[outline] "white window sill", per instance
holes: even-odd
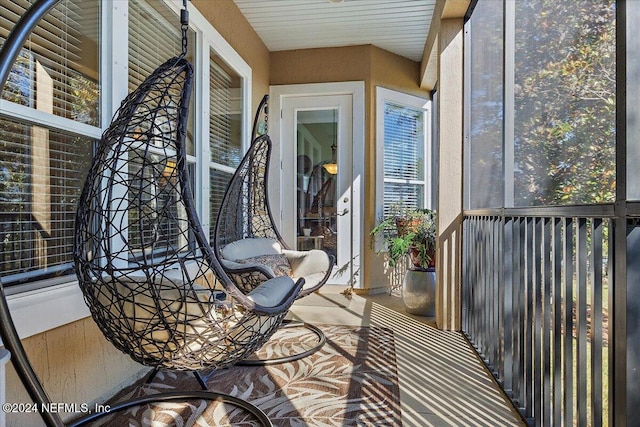
[[[22,339],[71,323],[90,316],[90,311],[85,302],[77,280],[73,280],[59,284],[41,287],[31,290],[13,293],[6,296],[13,321],[19,336]],[[199,266],[196,262],[187,263],[188,272],[192,277],[196,277]],[[177,265],[168,268],[178,270]],[[177,273],[177,278],[182,278],[181,274]]]
[[[15,326],[21,339],[38,334],[81,319],[90,316],[89,309],[85,303],[77,281],[65,283],[7,296],[8,303]]]

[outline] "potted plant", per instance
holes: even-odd
[[[402,296],[406,312],[423,316],[435,316],[435,291],[436,287],[435,264],[435,254],[437,230],[436,212],[429,209],[406,208],[402,204],[394,205],[386,218],[380,220],[376,226],[372,229],[371,234],[374,238],[381,237],[384,244],[378,252],[386,252],[389,260],[389,266],[394,268],[403,257],[409,255],[412,265],[405,273],[402,289]]]
[[[393,205],[388,216],[380,221],[371,231],[371,235],[375,238],[382,238],[383,244],[379,252],[387,252],[390,267],[394,268],[401,259],[408,254],[412,262],[414,269],[424,270],[435,267],[436,229],[436,212],[430,209],[407,208],[401,203]]]

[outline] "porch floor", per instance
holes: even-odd
[[[358,296],[354,294],[350,300],[342,294],[343,287],[325,285],[320,292],[308,296],[296,302],[290,312],[290,317],[311,323],[356,326],[378,326],[390,328],[394,331],[403,425],[421,427],[432,426],[525,426],[461,333],[437,330],[433,318],[414,316],[405,312],[400,296],[383,294]]]

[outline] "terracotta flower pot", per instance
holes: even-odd
[[[435,260],[435,250],[431,250],[428,254],[430,260],[427,266],[422,265],[420,257],[420,251],[415,247],[409,248],[409,256],[412,263],[415,269],[424,270],[428,268],[435,268],[436,263]]]

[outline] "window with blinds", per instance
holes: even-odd
[[[101,81],[100,68],[101,40],[101,6],[110,5],[112,0],[62,0],[41,22],[30,37],[15,63],[2,94],[4,100],[0,130],[0,274],[5,285],[42,281],[43,287],[55,282],[50,278],[72,274],[73,233],[76,203],[99,136],[107,123],[100,123],[101,87],[108,87],[112,81]],[[209,120],[198,118],[192,104],[187,131],[187,160],[193,187],[202,212],[211,212],[213,225],[227,184],[243,155],[243,109],[246,93],[241,89],[250,72],[249,66],[209,27],[204,27],[203,46],[196,46],[196,32],[191,28],[187,31],[188,43],[187,57],[192,63],[196,53],[209,54],[210,111]],[[128,30],[128,71],[104,63],[115,82],[127,79],[129,90],[133,90],[159,65],[182,50],[179,16],[164,0],[131,0],[126,2],[128,22],[110,22],[104,32]],[[170,250],[177,228],[184,227],[184,214],[176,211],[175,222],[142,226],[130,243],[141,249],[158,240],[166,242],[165,250]],[[0,0],[0,44],[4,40],[34,0]],[[173,203],[176,196],[158,184],[139,207],[131,211],[125,221],[136,223],[142,211]],[[197,159],[194,138],[197,127],[209,127],[211,137],[200,149],[212,155]],[[198,87],[206,85],[195,78],[191,103],[199,97]],[[202,193],[203,183],[196,178],[206,179],[212,184],[210,193]],[[46,127],[35,125],[43,113],[49,115]],[[129,177],[144,176],[133,165]],[[211,39],[224,48],[215,53]],[[133,158],[141,153],[130,152]],[[59,278],[60,283],[71,276]]]
[[[61,2],[38,23],[15,62],[2,93],[2,99],[30,108],[14,119],[13,106],[9,104],[0,123],[0,274],[5,285],[12,285],[72,274],[74,227],[76,204],[90,163],[95,141],[92,137],[75,133],[73,128],[66,119],[96,127],[100,125],[99,38],[100,4],[98,0],[66,0]],[[0,0],[0,44],[4,41],[19,19],[31,5],[32,1],[22,0]],[[38,120],[22,121],[22,116],[34,114],[51,114],[51,127],[46,128],[32,124]]]
[[[3,99],[62,117],[95,126],[100,126],[99,57],[98,53],[99,39],[99,0],[73,1],[67,0],[60,3],[42,19],[27,41],[12,69],[2,95]],[[4,42],[9,32],[28,8],[32,2],[28,0],[0,0],[0,43]]]
[[[129,91],[133,91],[160,65],[170,58],[182,54],[182,35],[179,17],[161,2],[148,3],[136,0],[129,3],[129,14],[128,81]],[[142,186],[151,190],[140,201],[132,197],[128,216],[129,226],[129,239],[127,243],[142,253],[145,248],[153,247],[155,251],[165,251],[175,247],[182,247],[183,242],[177,241],[181,229],[186,227],[186,212],[178,209],[179,204],[174,203],[180,195],[167,192],[166,187],[160,182],[136,183],[140,179],[148,179],[155,174],[139,170],[143,162],[136,162],[135,158],[142,155],[154,157],[155,153],[140,153],[133,150],[129,154],[129,175],[134,182],[133,187]],[[187,150],[189,167],[192,169],[195,163],[193,138],[195,119],[192,95],[187,133]],[[195,38],[194,33],[191,29],[187,31],[188,41],[187,59],[193,56]],[[172,213],[165,217],[173,219],[161,221],[152,214],[168,206]],[[178,179],[171,171],[166,179]],[[158,145],[158,154],[165,148]],[[192,181],[192,188],[196,187]]]
[[[209,128],[210,169],[209,173],[210,189],[210,210],[211,238],[213,238],[214,226],[218,213],[228,183],[241,160],[243,155],[242,138],[242,108],[242,94],[241,77],[235,72],[218,56],[211,51],[209,82],[210,86],[209,101],[210,105]]]
[[[83,182],[90,165],[93,142],[91,138],[70,135],[62,132],[4,119],[0,123],[0,269],[4,284],[9,285],[72,273],[74,226],[76,206]]]
[[[407,207],[424,208],[426,190],[425,157],[424,113],[422,109],[384,100],[384,135],[383,162],[384,172],[383,215],[387,214],[391,206],[401,201]]]
[[[181,54],[182,48],[182,39],[180,17],[163,3],[157,1],[148,3],[140,0],[129,1],[129,12],[128,81],[129,93],[137,87],[160,65],[170,58]],[[188,155],[194,155],[193,131],[195,126],[195,117],[193,105],[195,96],[191,96],[190,112],[187,133],[187,151]],[[187,59],[193,64],[193,53],[195,49],[195,32],[190,28],[187,32]]]

